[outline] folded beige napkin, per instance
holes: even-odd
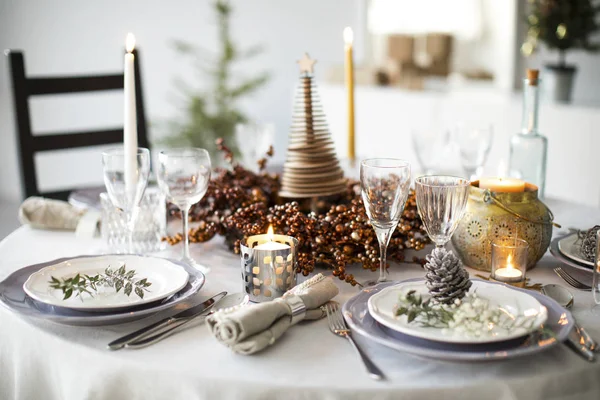
[[[245,305],[219,311],[207,318],[207,324],[211,332],[218,341],[229,347],[235,352],[241,354],[253,354],[272,344],[291,326],[301,320],[310,320],[319,319],[325,316],[325,312],[320,307],[329,301],[338,294],[339,290],[331,278],[319,274],[286,292],[283,297],[265,303]],[[299,299],[306,309],[305,313],[297,313]]]
[[[27,224],[36,229],[58,229],[75,231],[79,222],[85,211],[78,209],[67,202],[39,197],[28,197],[21,205],[19,211],[19,219],[22,224]]]

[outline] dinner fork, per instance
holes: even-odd
[[[351,331],[347,326],[337,303],[333,302],[329,302],[325,308],[331,332],[338,336],[346,338],[352,345],[361,358],[366,369],[370,377],[376,380],[382,380],[386,378],[381,371],[368,357],[360,348],[351,336]]]
[[[556,267],[555,269],[554,267],[554,272],[560,277],[568,284],[574,288],[581,290],[587,291],[591,291],[591,286],[589,286],[577,280],[565,271],[560,267]]]

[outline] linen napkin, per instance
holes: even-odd
[[[283,335],[288,328],[301,320],[313,320],[322,318],[327,314],[320,308],[338,294],[339,290],[331,278],[319,274],[286,292],[283,297],[265,303],[244,305],[218,311],[207,318],[207,324],[210,331],[218,341],[227,346],[237,353],[247,355],[258,352],[272,344]],[[306,308],[305,315],[293,316],[293,308],[292,303],[299,298]]]
[[[75,231],[81,218],[85,214],[86,210],[81,210],[64,201],[43,198],[41,197],[28,197],[21,205],[19,209],[19,219],[22,224],[26,224],[37,229],[57,229]]]

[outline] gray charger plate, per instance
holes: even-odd
[[[502,342],[479,344],[459,344],[439,342],[415,337],[392,330],[376,322],[369,313],[367,304],[370,297],[385,288],[399,282],[387,282],[366,288],[346,302],[343,307],[343,315],[352,331],[368,339],[390,348],[422,357],[440,360],[457,361],[484,361],[506,359],[538,353],[554,346],[566,339],[574,325],[574,320],[570,312],[562,307],[555,301],[539,293],[522,289],[515,288],[515,290],[526,292],[538,300],[548,311],[548,319],[544,325],[549,331],[538,331],[528,336]],[[423,277],[404,281],[409,282],[424,281]]]
[[[28,296],[23,289],[23,285],[30,275],[45,267],[76,258],[97,257],[106,255],[82,255],[82,256],[63,258],[30,266],[17,270],[0,283],[0,302],[9,309],[23,316],[38,318],[58,323],[71,325],[90,326],[109,325],[129,322],[149,316],[155,313],[172,307],[188,299],[197,294],[205,282],[205,276],[198,270],[182,262],[169,259],[167,260],[182,267],[189,273],[188,284],[178,292],[168,298],[151,303],[118,311],[106,312],[90,312],[78,311],[62,307],[53,306],[36,301]]]

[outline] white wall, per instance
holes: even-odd
[[[0,0],[0,47],[25,50],[27,73],[32,74],[78,74],[121,70],[124,39],[127,32],[134,32],[141,52],[147,114],[150,122],[159,122],[180,112],[173,81],[177,76],[194,87],[207,84],[191,66],[189,61],[180,59],[170,45],[172,39],[183,39],[212,50],[216,49],[216,28],[211,0],[181,0],[168,2],[156,0],[99,0],[91,1],[63,0]],[[276,152],[278,160],[284,157],[290,120],[293,91],[298,80],[297,61],[305,50],[318,60],[315,74],[323,76],[331,66],[343,63],[342,29],[347,25],[364,30],[364,0],[338,1],[306,0],[235,0],[232,23],[234,39],[242,47],[263,43],[268,50],[263,55],[242,65],[240,73],[250,75],[265,69],[272,73],[272,79],[267,87],[243,104],[250,116],[259,121],[273,121],[276,126]],[[64,128],[80,129],[116,126],[122,122],[122,95],[117,92],[100,96],[63,96],[71,99],[42,98],[31,103],[35,130],[44,132]],[[0,69],[0,197],[14,200],[20,197],[12,100],[6,57],[2,56]],[[76,156],[68,152],[56,153],[39,160],[42,187],[52,188],[64,183],[102,182],[98,148]],[[362,35],[357,34],[355,47],[358,62],[362,57],[364,47]],[[158,133],[151,128],[151,135]]]
[[[460,122],[475,126],[494,125],[493,145],[484,170],[484,176],[497,176],[499,164],[503,160],[505,167],[508,160],[510,137],[521,129],[522,101],[520,95],[475,90],[446,93],[404,91],[394,88],[358,87],[355,92],[356,110],[356,154],[359,159],[371,157],[395,157],[410,160],[416,173],[419,167],[411,139],[411,129],[425,130],[433,129],[439,132],[452,128]],[[600,175],[597,152],[600,147],[600,136],[596,133],[600,122],[600,115],[596,108],[551,104],[541,104],[539,128],[549,140],[545,196],[596,207],[600,207]],[[346,94],[345,87],[334,85],[321,85],[321,96],[339,154],[345,157],[347,146],[347,125],[346,110],[336,106],[345,102]],[[458,154],[449,154],[443,168],[457,174],[462,174]]]

